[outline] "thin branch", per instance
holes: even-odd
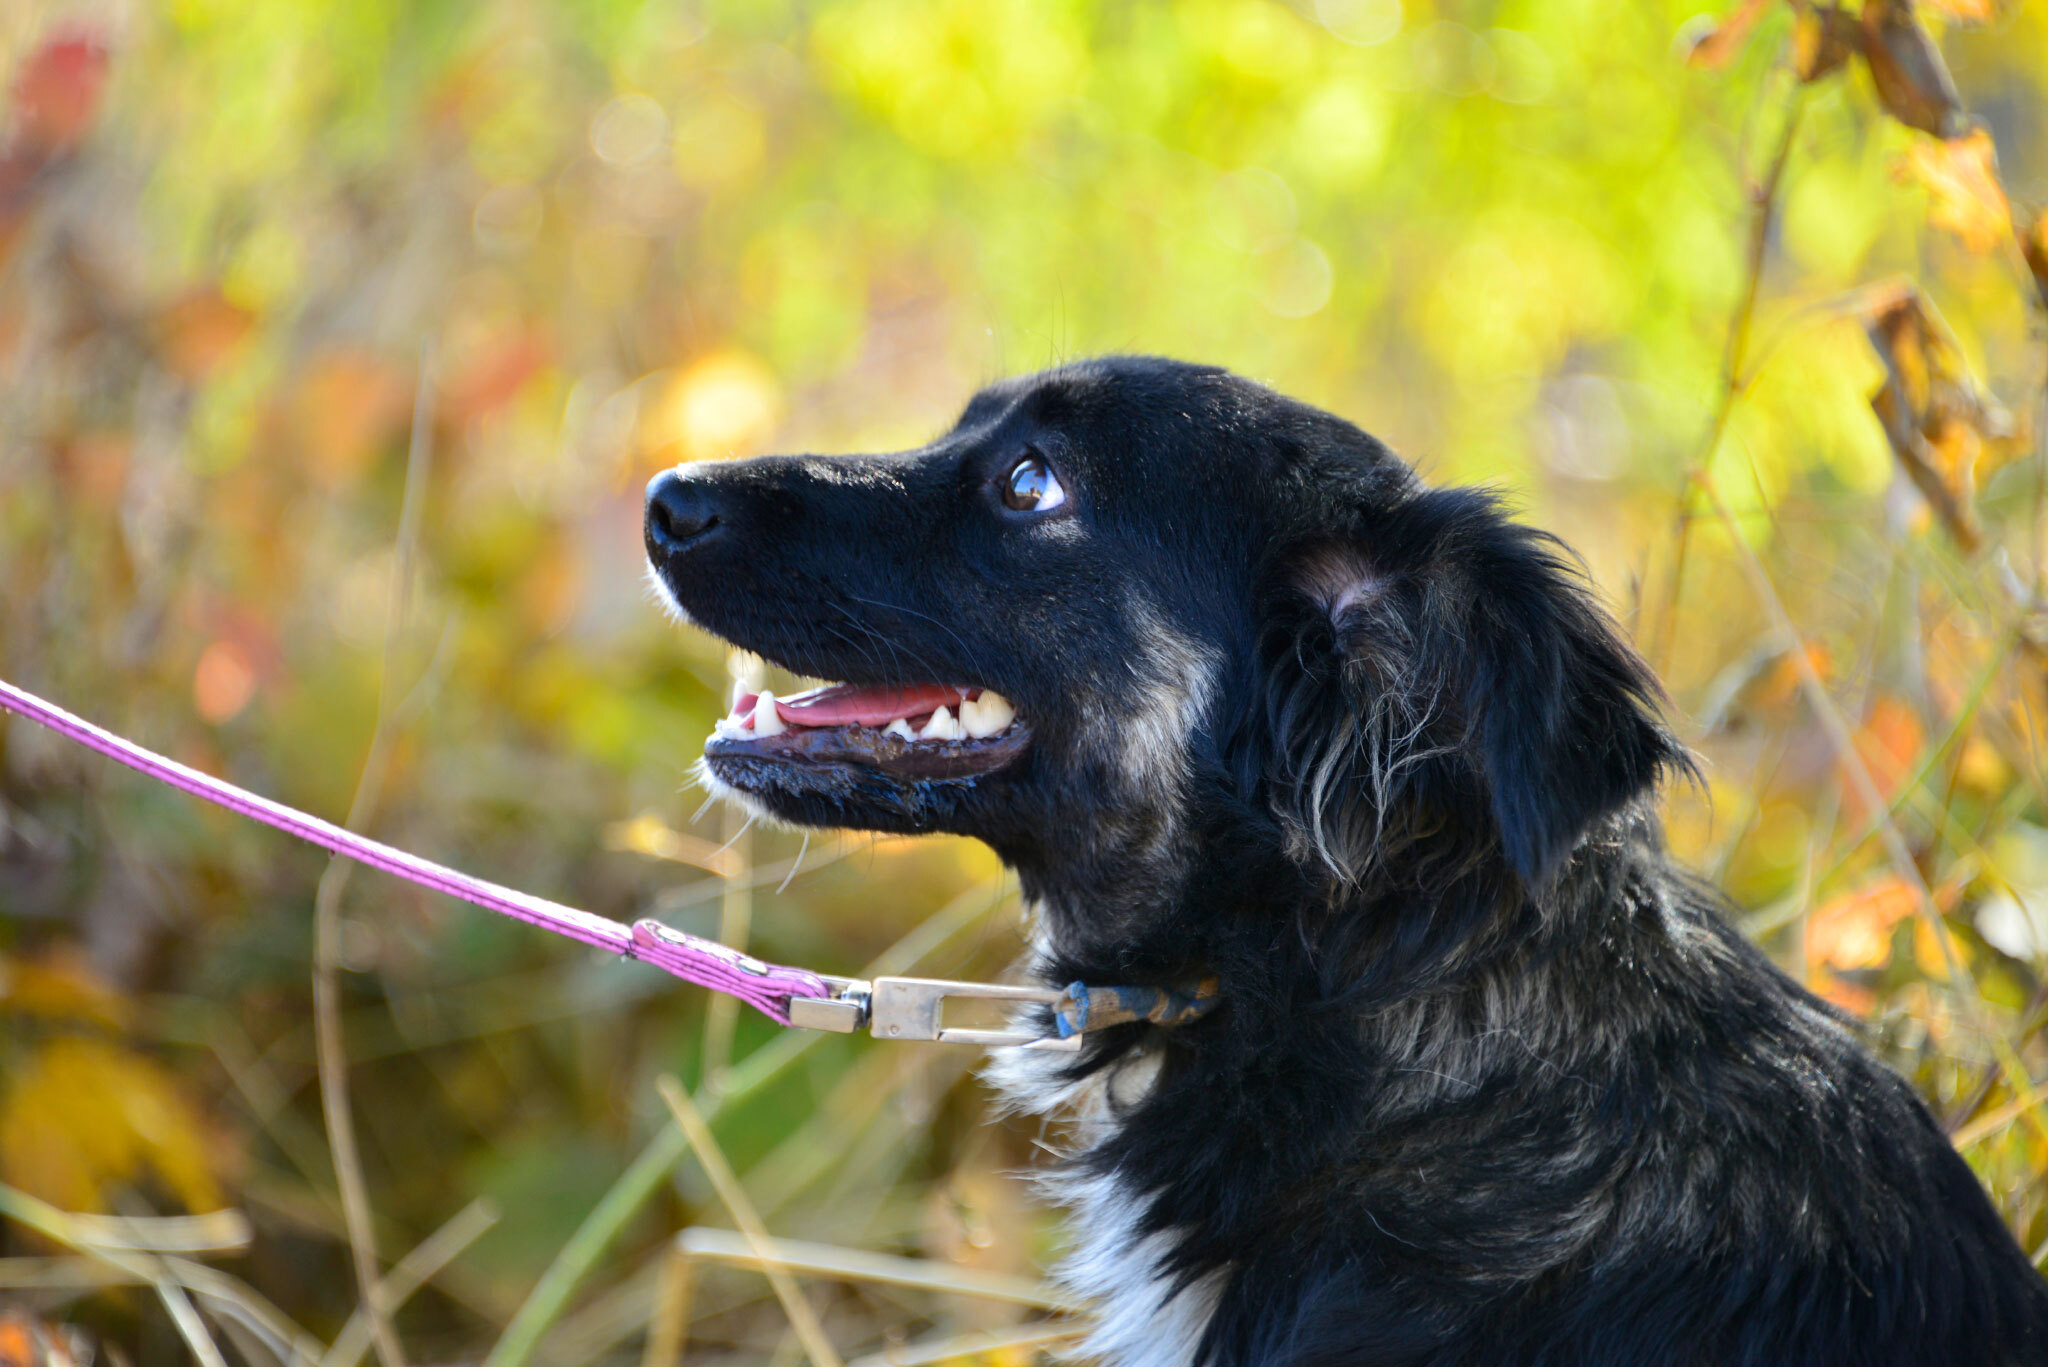
[[[641,1367],[674,1367],[680,1363],[694,1299],[695,1283],[693,1259],[678,1247],[672,1246],[661,1256],[652,1312],[648,1326]]]
[[[1956,1130],[1951,1139],[1956,1148],[1963,1149],[2000,1131],[2047,1100],[2048,1093],[2031,1090],[2024,1092],[1996,1110],[1977,1117]]]
[[[1010,1360],[1004,1350],[1050,1348],[1066,1344],[1087,1334],[1092,1326],[1086,1321],[1042,1321],[1008,1331],[977,1331],[916,1342],[854,1360],[848,1367],[916,1367],[958,1360]],[[1026,1361],[1036,1355],[1025,1354]]]
[[[402,1345],[382,1305],[373,1220],[354,1129],[347,1080],[348,1059],[342,1026],[339,978],[341,901],[356,864],[346,859],[332,859],[320,880],[315,895],[313,995],[316,1050],[323,1111],[362,1310],[383,1367],[407,1367]],[[394,716],[399,706],[392,676],[409,612],[419,519],[431,454],[433,386],[429,345],[422,343],[411,440],[381,662],[377,721],[345,824],[350,831],[359,831],[369,822],[379,802],[395,737]]]
[[[93,1243],[75,1227],[70,1214],[18,1189],[0,1183],[0,1213],[51,1238],[148,1283],[156,1291],[177,1331],[201,1367],[228,1367],[183,1288],[172,1279],[155,1256],[130,1249],[103,1247]]]
[[[663,1125],[586,1216],[529,1293],[486,1359],[483,1367],[522,1367],[531,1359],[548,1327],[562,1314],[576,1288],[632,1218],[650,1201],[688,1149],[679,1127]],[[978,922],[1008,897],[1008,884],[982,882],[968,888],[870,962],[857,977],[905,974],[955,936]],[[713,1117],[770,1083],[829,1036],[822,1033],[792,1030],[752,1053],[730,1069],[723,1090],[699,1102],[704,1113]]]
[[[240,1210],[225,1209],[193,1215],[148,1217],[66,1213],[70,1228],[78,1239],[96,1247],[154,1253],[244,1253],[253,1237],[249,1221]]]
[[[385,1313],[393,1312],[452,1260],[500,1219],[499,1211],[486,1197],[471,1202],[393,1265],[379,1286]],[[369,1344],[369,1323],[362,1307],[358,1307],[321,1361],[321,1367],[354,1367]]]
[[[746,1234],[710,1227],[692,1227],[676,1235],[675,1248],[687,1257],[759,1269],[772,1265],[838,1280],[904,1287],[1052,1310],[1070,1311],[1078,1307],[1073,1298],[1038,1280],[926,1259],[912,1258],[814,1242],[763,1236],[759,1243]]]
[[[1746,374],[1751,335],[1781,186],[1803,117],[1803,86],[1795,84],[1781,133],[1763,180],[1749,190],[1752,207],[1746,250],[1743,285],[1731,315],[1723,351],[1719,399],[1688,467],[1680,490],[1675,511],[1674,548],[1662,615],[1657,620],[1657,636],[1649,655],[1660,672],[1669,665],[1686,568],[1696,486],[1720,446],[1736,404],[1748,388],[1754,374]]]
[[[1703,475],[1699,483],[1736,551],[1737,561],[1756,599],[1784,641],[1797,672],[1801,690],[1865,811],[1888,814],[1889,809],[1854,742],[1853,734],[1808,656],[1801,636],[1758,557],[1741,534],[1733,516],[1710,477]],[[1896,875],[1913,894],[1917,911],[1935,938],[1966,1026],[1988,1041],[2016,1094],[2031,1097],[2035,1085],[2001,1034],[1992,1029],[1978,985],[1957,952],[1952,934],[1898,826],[1886,815],[1876,830]]]
[[[828,1338],[815,1310],[773,1251],[773,1241],[697,1108],[675,1077],[665,1075],[657,1081],[657,1089],[677,1122],[725,1208],[744,1235],[814,1367],[844,1367]]]

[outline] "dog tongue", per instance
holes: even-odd
[[[881,728],[894,720],[930,713],[941,707],[954,707],[972,691],[958,686],[938,685],[869,688],[852,685],[834,685],[805,692],[786,699],[776,699],[776,711],[786,723],[810,727],[827,727],[857,724]]]

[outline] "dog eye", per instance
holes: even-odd
[[[1027,456],[1012,467],[1004,481],[1003,500],[1006,506],[1015,511],[1049,511],[1063,505],[1066,497],[1063,488],[1043,460],[1035,456]]]

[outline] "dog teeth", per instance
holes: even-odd
[[[756,699],[753,715],[753,735],[758,738],[782,734],[788,728],[776,710],[774,694],[764,689]]]
[[[894,719],[881,729],[883,734],[908,742],[926,741],[941,742],[992,738],[1009,729],[1016,717],[1014,706],[1000,694],[984,689],[976,697],[962,698],[955,709],[942,706],[933,712],[920,730],[908,717]],[[734,684],[729,713],[715,722],[715,735],[727,740],[753,740],[782,734],[795,728],[781,717],[775,694],[764,689],[757,692],[745,679]]]
[[[959,723],[967,737],[980,739],[995,735],[1008,728],[1015,716],[1014,708],[1002,695],[984,689],[979,697],[962,701],[959,712]]]

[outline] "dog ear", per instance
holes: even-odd
[[[1508,521],[1491,495],[1457,488],[1418,494],[1343,537],[1297,556],[1287,572],[1292,600],[1267,616],[1265,733],[1277,762],[1265,779],[1288,835],[1348,882],[1412,838],[1437,837],[1475,846],[1495,842],[1508,867],[1532,888],[1546,884],[1595,822],[1652,789],[1665,768],[1689,769],[1687,754],[1659,719],[1661,692],[1646,662],[1627,644],[1554,538]]]
[[[1489,498],[1459,490],[1476,504],[1467,571],[1469,651],[1464,706],[1506,860],[1528,885],[1546,884],[1593,823],[1653,789],[1666,768],[1690,769],[1689,756],[1661,720],[1662,691],[1649,666],[1628,642],[1554,538],[1507,521]]]

